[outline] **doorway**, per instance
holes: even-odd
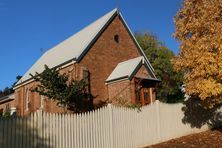
[[[150,87],[148,87],[142,83],[141,84],[141,80],[137,79],[136,78],[135,85],[135,90],[136,98],[135,100],[136,104],[141,104],[143,106],[151,103],[152,101],[152,88]]]

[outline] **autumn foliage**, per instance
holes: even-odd
[[[174,35],[179,42],[181,42],[179,55],[174,59],[172,60],[176,69],[180,71],[181,70],[185,72],[185,85],[186,93],[195,98],[199,98],[204,105],[210,108],[222,102],[222,0],[185,0],[181,8],[175,17],[175,21],[176,31]]]

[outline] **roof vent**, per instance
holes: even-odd
[[[116,34],[114,37],[115,42],[118,43],[119,43],[119,35]]]

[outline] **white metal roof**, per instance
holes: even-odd
[[[6,101],[10,100],[14,100],[15,96],[14,98],[14,93],[12,94],[10,94],[6,96],[0,98],[0,103]]]
[[[46,64],[49,68],[52,68],[57,66],[63,63],[73,59],[74,60],[79,58],[79,57],[84,51],[91,42],[96,36],[98,33],[110,19],[117,11],[117,9],[114,9],[108,13],[97,20],[83,29],[67,39],[62,42],[49,50],[43,54],[40,58],[23,76],[17,83],[16,85],[25,81],[31,78],[30,73],[35,75],[35,72],[41,73],[44,69],[44,65]]]
[[[139,65],[143,63],[144,58],[145,57],[141,56],[139,57],[125,61],[118,64],[109,76],[106,81],[107,82],[113,81],[116,80],[123,78],[130,78],[133,73]]]

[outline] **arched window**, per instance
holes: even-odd
[[[43,109],[44,107],[44,96],[41,95],[40,98],[40,108]]]
[[[29,109],[29,100],[30,102],[29,97],[30,92],[28,88],[26,91],[25,107],[26,111],[30,110]]]
[[[89,94],[90,90],[90,74],[88,70],[83,70],[83,79],[87,86],[86,85],[86,90]]]

